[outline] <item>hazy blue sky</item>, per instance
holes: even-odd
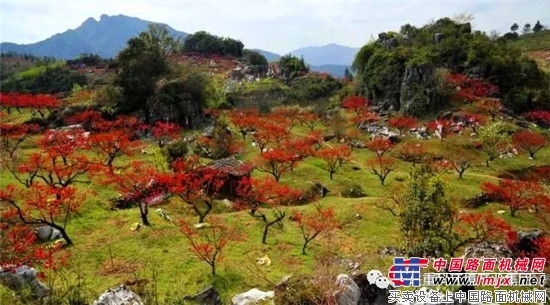
[[[434,19],[464,13],[471,13],[474,17],[473,23],[474,29],[486,31],[496,30],[501,33],[508,31],[511,24],[517,22],[521,28],[529,21],[533,26],[538,19],[545,25],[550,25],[550,0],[536,1],[348,1],[289,1],[234,1],[186,1],[182,0],[164,1],[106,1],[102,0],[90,1],[17,1],[1,0],[1,25],[0,42],[31,43],[45,39],[57,33],[76,28],[88,17],[99,19],[101,14],[113,15],[122,14],[152,21],[166,23],[178,30],[191,33],[202,29],[220,36],[227,36],[241,40],[247,48],[259,48],[280,53],[286,53],[299,47],[335,43],[356,47],[363,45],[370,37],[382,31],[393,30],[398,31],[402,24],[422,25]]]

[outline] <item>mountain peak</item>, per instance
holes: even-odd
[[[87,18],[84,22],[83,22],[81,26],[92,25],[97,24],[95,23],[99,22],[92,17]]]
[[[72,59],[83,53],[97,54],[102,57],[108,58],[116,56],[119,51],[125,47],[127,41],[132,38],[137,36],[142,32],[147,30],[148,25],[153,22],[133,17],[126,16],[121,14],[110,16],[106,14],[102,14],[98,21],[92,17],[86,19],[79,27],[56,34],[45,40],[30,44],[24,45],[19,45],[11,43],[0,43],[0,49],[4,52],[11,52],[23,54],[27,53],[37,56],[49,56],[66,59]],[[171,35],[177,37],[186,37],[186,33],[177,31],[169,27],[168,30]]]
[[[320,46],[316,46],[304,47],[293,51],[290,53],[297,57],[303,56],[303,57],[307,63],[318,66],[323,65],[331,64],[342,65],[350,66],[352,62],[359,49],[351,47],[335,44],[337,43],[331,43],[326,45]]]

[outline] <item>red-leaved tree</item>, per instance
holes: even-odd
[[[386,179],[389,174],[397,168],[397,163],[396,159],[389,157],[383,156],[379,156],[381,157],[376,157],[371,159],[367,161],[367,164],[370,168],[372,173],[376,175],[380,180],[382,185],[384,185]]]
[[[512,140],[514,145],[529,153],[529,156],[534,159],[535,153],[547,145],[547,141],[546,137],[538,133],[527,130],[520,130],[513,135]]]
[[[196,229],[183,220],[179,222],[180,229],[183,234],[190,243],[190,251],[195,255],[197,259],[206,263],[210,266],[212,275],[215,277],[218,263],[223,259],[223,251],[230,241],[238,241],[242,240],[242,233],[236,231],[235,226],[230,226],[223,224],[221,220],[211,217],[209,222],[209,226],[200,229]]]
[[[477,103],[478,108],[484,111],[490,115],[492,120],[494,121],[496,116],[500,111],[502,107],[502,103],[497,99],[485,99]]]
[[[277,225],[282,228],[283,226],[282,222],[286,216],[286,213],[281,206],[290,205],[297,201],[300,197],[301,193],[286,186],[279,184],[275,179],[267,178],[262,179],[246,178],[241,180],[241,182],[237,189],[237,193],[240,197],[237,205],[242,208],[249,209],[249,214],[263,223],[262,243],[266,244],[269,230],[273,225]]]
[[[75,188],[71,186],[59,187],[42,183],[34,183],[27,187],[20,187],[10,184],[4,189],[0,191],[0,202],[6,203],[9,209],[2,214],[2,218],[12,219],[16,220],[26,225],[47,225],[58,230],[68,246],[74,244],[66,232],[66,227],[69,219],[80,207],[84,197],[80,197]]]
[[[367,148],[376,154],[376,155],[379,159],[381,157],[391,149],[393,144],[389,139],[379,138],[381,137],[377,137],[367,143]]]
[[[258,162],[256,162],[256,168],[259,170],[271,174],[277,182],[283,174],[293,170],[299,161],[301,157],[295,153],[284,148],[272,148],[267,150],[267,151],[260,155]]]
[[[427,148],[422,144],[418,143],[406,142],[399,148],[398,153],[400,158],[408,162],[412,162],[414,168],[417,163],[419,163],[425,159],[427,154]]]
[[[144,226],[149,226],[150,223],[148,219],[149,205],[168,192],[163,180],[160,179],[158,173],[154,168],[143,162],[138,160],[131,160],[129,164],[114,171],[106,171],[103,183],[108,185],[112,185],[121,192],[123,199],[130,202],[139,208],[141,220]]]
[[[176,195],[197,214],[199,223],[203,223],[208,215],[214,207],[214,200],[224,184],[226,180],[226,174],[216,169],[198,164],[198,160],[194,159],[184,160],[178,159],[173,164],[174,172],[166,175],[161,175],[162,184],[167,185],[170,192]]]
[[[518,211],[533,207],[539,210],[540,206],[541,198],[544,194],[544,190],[538,182],[506,179],[497,184],[489,182],[484,182],[482,185],[482,190],[490,195],[493,195],[500,199],[501,202],[509,207],[512,217],[514,217]]]
[[[402,135],[404,131],[409,130],[417,126],[418,122],[415,118],[406,116],[397,116],[388,120],[388,125],[395,128],[399,130],[400,134],[401,135]]]
[[[511,229],[511,226],[502,219],[494,216],[490,211],[479,213],[472,213],[462,214],[459,218],[460,222],[465,226],[459,231],[462,231],[462,239],[466,242],[470,243],[491,242],[501,242],[506,238],[508,233]]]
[[[360,96],[348,96],[342,100],[341,105],[342,107],[352,111],[356,113],[357,117],[358,116],[364,111],[368,109],[369,103],[368,99]]]
[[[300,229],[304,242],[302,248],[302,254],[306,256],[306,249],[309,243],[321,234],[328,232],[339,227],[339,224],[335,216],[334,210],[330,208],[323,209],[319,204],[315,204],[316,209],[315,212],[305,213],[298,211],[293,211],[293,218],[296,224]]]
[[[341,144],[343,145],[337,145],[332,147],[328,147],[321,149],[317,151],[316,156],[321,159],[326,163],[329,174],[330,179],[333,180],[333,176],[342,165],[346,162],[350,160],[351,156],[351,150],[349,146]]]
[[[157,121],[152,128],[152,133],[153,137],[156,141],[157,145],[161,148],[168,143],[173,140],[180,136],[183,129],[182,127],[174,123]]]
[[[136,140],[132,140],[130,135],[126,132],[117,130],[107,132],[95,133],[91,134],[88,139],[91,149],[97,153],[100,164],[108,168],[111,173],[114,171],[114,161],[119,158],[125,156],[133,156],[138,149],[142,147],[142,143]]]

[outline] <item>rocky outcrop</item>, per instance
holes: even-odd
[[[147,101],[147,105],[149,109],[149,122],[161,121],[170,122],[175,122],[184,127],[191,128],[195,128],[204,122],[204,118],[202,106],[198,101],[183,99],[174,103],[163,101],[153,98],[152,98]]]
[[[436,91],[435,68],[432,64],[425,64],[418,66],[406,66],[402,79],[400,97],[400,107],[405,114],[416,116],[420,116],[436,110],[445,104],[445,99]]]
[[[182,299],[185,301],[192,302],[196,304],[205,305],[222,305],[221,297],[214,287],[210,286],[207,287],[207,288],[200,292],[192,296],[186,296]]]
[[[38,273],[36,269],[24,265],[11,270],[0,270],[0,284],[16,292],[18,292],[28,287],[30,287],[32,295],[37,298],[42,298],[48,296],[50,293],[50,288],[45,285],[38,280]]]
[[[93,305],[144,305],[140,297],[132,291],[128,289],[124,284],[115,288],[109,289],[105,291],[102,295],[100,295],[98,299],[93,302]]]

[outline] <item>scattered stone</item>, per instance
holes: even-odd
[[[336,282],[336,286],[339,288],[335,294],[336,303],[339,305],[353,305],[358,304],[359,300],[361,296],[361,291],[358,285],[354,282],[352,278],[345,274],[341,274],[337,276]]]
[[[38,280],[38,273],[36,269],[24,265],[18,267],[14,270],[0,270],[0,284],[14,291],[18,292],[27,287],[30,287],[32,294],[35,298],[42,298],[48,296],[50,293],[50,288],[45,285]]]
[[[195,224],[194,226],[196,229],[200,229],[207,228],[211,226],[209,223],[197,223],[199,224]]]
[[[264,292],[255,288],[243,293],[235,295],[232,299],[232,305],[254,305],[259,303],[259,302],[274,298],[274,292],[270,291]]]
[[[256,264],[262,266],[270,266],[271,264],[271,260],[266,254],[262,257],[256,258]]]
[[[156,210],[157,214],[159,214],[159,216],[160,216],[165,220],[171,222],[173,222],[173,219],[166,213],[167,212],[160,208]]]
[[[340,261],[340,265],[344,266],[348,271],[352,273],[352,274],[357,272],[360,270],[361,264],[360,262],[350,259],[343,259]]]
[[[390,246],[382,246],[384,247],[380,247],[378,251],[378,254],[383,255],[395,256],[402,255],[402,252],[397,249],[396,247]]]
[[[358,184],[354,184],[350,187],[345,189],[342,193],[342,197],[347,198],[357,198],[366,197],[367,195],[363,189]]]
[[[223,205],[228,208],[231,209],[233,208],[235,204],[230,200],[226,198],[222,200]]]
[[[144,305],[140,298],[137,294],[130,290],[124,285],[121,285],[118,287],[106,290],[97,300],[93,302],[93,305]]]
[[[185,296],[182,300],[187,301],[195,302],[196,304],[205,305],[222,305],[222,303],[221,298],[219,294],[213,286],[208,286],[207,288],[200,292],[192,296]]]
[[[141,224],[137,222],[133,224],[130,228],[131,231],[136,231],[140,229],[141,228]]]
[[[489,257],[499,258],[506,257],[513,257],[512,252],[506,245],[502,244],[491,243],[485,242],[480,242],[482,243],[475,244],[465,249],[464,258],[479,257],[477,258]]]
[[[62,237],[60,231],[50,226],[46,225],[45,226],[41,226],[37,228],[36,228],[35,232],[38,239],[43,242],[48,241],[50,241],[58,239]]]

